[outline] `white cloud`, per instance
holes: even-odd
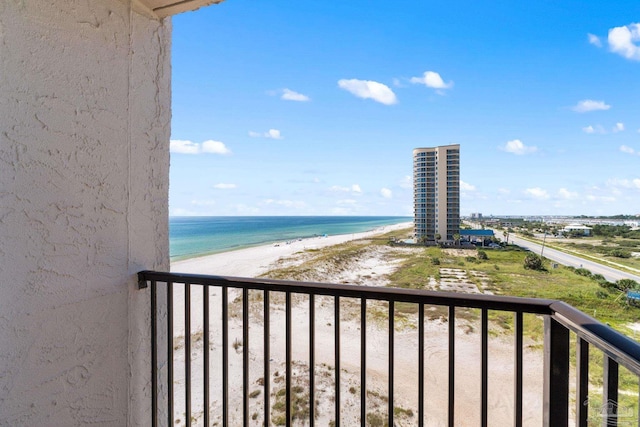
[[[227,148],[223,142],[211,140],[207,140],[200,144],[185,140],[170,140],[170,152],[184,154],[192,154],[209,153],[225,155],[227,154],[231,154],[231,151]]]
[[[583,100],[578,102],[571,110],[581,113],[593,111],[604,110],[608,110],[612,107],[603,101],[598,101],[592,100],[586,99],[588,100]]]
[[[438,72],[431,71],[426,71],[422,77],[413,77],[410,79],[411,83],[418,84],[423,84],[428,87],[441,90],[446,89],[453,87],[454,83],[452,80],[447,83],[446,84]]]
[[[525,194],[536,199],[543,200],[549,199],[549,195],[547,191],[541,188],[537,187],[533,188],[529,188],[525,190]]]
[[[339,192],[349,192],[350,190],[350,188],[348,187],[344,187],[335,185],[331,187],[330,186],[330,191]]]
[[[624,124],[620,122],[618,122],[613,128],[612,130],[614,133],[624,131],[625,129]]]
[[[460,189],[463,191],[475,191],[476,189],[476,187],[475,186],[460,180]]]
[[[202,143],[202,152],[207,153],[222,154],[224,155],[232,152],[227,148],[223,142],[211,140],[207,140]]]
[[[287,88],[282,89],[282,94],[281,99],[285,100],[303,102],[310,101],[309,97],[303,94],[294,91]]]
[[[284,139],[282,138],[280,130],[274,129],[270,129],[266,132],[262,133],[253,131],[249,131],[248,133],[250,137],[259,138],[280,139]]]
[[[627,26],[615,27],[609,30],[608,37],[608,43],[611,51],[619,54],[628,59],[640,61],[640,45],[638,44],[640,41],[640,23],[633,23]]]
[[[635,154],[635,150],[631,147],[625,145],[621,145],[623,146],[620,146],[620,151],[626,153],[631,154]]]
[[[602,126],[600,125],[596,125],[595,127],[591,125],[588,126],[581,129],[586,133],[591,134],[606,134],[606,132]]]
[[[611,179],[607,181],[607,185],[613,187],[617,187],[629,189],[640,189],[640,178],[636,178],[634,179]]]
[[[346,205],[353,205],[357,203],[357,201],[353,199],[341,199],[343,200],[339,200],[335,203],[339,204]]]
[[[305,207],[306,207],[306,203],[302,201],[295,201],[284,199],[285,200],[267,199],[263,202],[268,205],[273,205],[282,206],[288,208],[292,208],[301,209]]]
[[[407,175],[400,181],[399,185],[400,187],[405,189],[412,188],[413,186],[413,180],[411,176]]]
[[[392,82],[395,87],[399,87],[401,88],[406,87],[402,82],[401,80],[397,78],[393,78]]]
[[[588,32],[588,37],[589,43],[598,47],[602,47],[602,43],[599,37],[593,34],[589,33]]]
[[[358,184],[354,184],[350,187],[342,186],[335,185],[331,187],[330,186],[330,191],[337,192],[345,192],[349,193],[349,192],[357,194],[362,193],[362,191],[359,185]]]
[[[380,195],[381,193],[382,197],[390,199],[393,195],[391,190],[387,188],[382,188],[380,191]]]
[[[219,183],[214,185],[214,188],[219,189],[233,189],[237,188],[237,186],[236,184],[228,183]]]
[[[192,200],[191,203],[192,205],[199,206],[212,206],[216,204],[217,203],[213,200]]]
[[[377,102],[387,105],[397,104],[397,100],[396,96],[392,90],[387,86],[381,83],[367,80],[349,79],[342,79],[338,81],[339,87],[349,92],[358,97],[365,99],[372,99]]]
[[[571,200],[576,199],[578,198],[578,194],[579,193],[570,191],[564,188],[562,188],[558,190],[558,196],[562,199]]]
[[[511,192],[511,190],[504,188],[499,188],[498,191],[500,194],[505,195],[509,195]]]
[[[507,152],[509,152],[518,155],[522,155],[535,152],[537,151],[537,147],[533,146],[527,146],[522,143],[522,141],[517,139],[508,141],[502,149]]]
[[[282,139],[281,133],[279,130],[275,129],[270,129],[265,135],[265,137],[273,139]]]
[[[189,154],[199,154],[200,150],[199,144],[195,143],[191,141],[183,140],[170,140],[170,152],[174,153]]]

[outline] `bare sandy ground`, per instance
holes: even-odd
[[[341,301],[341,320],[340,368],[341,426],[385,425],[389,393],[387,304],[369,302],[367,308],[367,422],[360,421],[360,301]],[[249,380],[251,425],[263,426],[263,383],[263,309],[261,292],[250,293],[250,334],[248,343],[243,342],[241,294],[230,292],[229,351],[229,383],[230,425],[242,425],[242,350],[248,348],[250,361]],[[373,232],[302,240],[286,244],[263,246],[179,262],[172,265],[172,272],[254,277],[284,265],[296,265],[306,260],[305,249],[316,249],[409,226],[402,224]],[[478,426],[480,414],[480,347],[479,322],[472,317],[456,320],[455,393],[456,426]],[[395,340],[394,397],[393,406],[397,415],[395,426],[417,425],[418,385],[417,316],[405,313],[396,317]],[[425,322],[425,426],[447,426],[448,319],[435,317]],[[334,419],[335,385],[334,334],[335,323],[333,299],[318,297],[316,301],[315,358],[316,425],[329,426]],[[514,355],[513,336],[493,333],[489,342],[489,424],[499,426],[513,424]],[[386,276],[398,268],[398,259],[389,251],[411,251],[411,248],[390,248],[385,246],[368,251],[343,270],[318,272],[325,282],[386,286]],[[285,315],[281,299],[272,295],[270,331],[270,356],[271,419],[274,426],[282,416],[285,362]],[[295,297],[292,314],[294,395],[302,402],[308,400],[309,380],[309,356],[308,297]],[[194,342],[191,350],[193,393],[192,425],[202,425],[203,363],[201,308],[202,289],[194,289],[191,293],[193,309],[191,324]],[[221,426],[222,364],[221,314],[214,308],[221,306],[220,289],[209,290],[211,301],[211,367],[212,419]],[[524,425],[542,425],[542,352],[526,349],[525,357]],[[175,330],[175,368],[176,425],[184,425],[184,328],[178,323]],[[445,280],[442,284],[448,291],[483,292],[455,271],[442,269],[441,275],[448,277],[460,276],[459,280]],[[181,289],[176,289],[176,319],[182,319],[179,301],[183,298]],[[308,425],[303,420],[296,420],[293,425]],[[305,415],[305,404],[301,403],[299,413]],[[441,284],[433,280],[433,289],[439,289]]]

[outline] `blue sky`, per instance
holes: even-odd
[[[565,214],[605,215],[640,214],[640,1],[451,2],[352,0],[345,2],[228,0],[221,4],[173,17],[170,215],[412,215],[412,149],[457,143],[461,145],[461,213],[542,215]]]

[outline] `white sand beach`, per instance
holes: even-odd
[[[172,265],[173,272],[249,277],[256,277],[275,268],[300,264],[310,255],[308,249],[319,249],[357,239],[368,239],[389,231],[412,227],[410,222],[363,233],[305,239],[245,249],[177,262]],[[242,352],[246,343],[250,358],[249,382],[251,425],[263,425],[263,410],[263,308],[261,292],[250,294],[250,330],[248,343],[242,342],[242,293],[229,291],[229,388],[230,422],[234,425],[242,424]],[[456,404],[456,426],[478,425],[480,413],[480,340],[478,320],[459,319],[456,323]],[[409,314],[398,318],[395,335],[394,406],[398,410],[395,426],[416,426],[417,400],[417,316]],[[448,323],[435,317],[425,322],[425,388],[425,426],[443,426],[447,424]],[[388,389],[388,329],[384,320],[385,304],[372,301],[367,304],[367,411],[371,426],[386,417]],[[365,425],[360,418],[360,306],[358,301],[341,301],[341,338],[341,422],[348,426]],[[315,355],[317,416],[316,425],[329,426],[334,417],[334,307],[332,298],[316,297]],[[513,418],[513,337],[508,335],[490,336],[489,425],[511,425]],[[402,251],[420,251],[423,249],[383,246],[373,247],[344,269],[319,271],[311,280],[327,282],[384,286],[388,284],[387,276],[398,268],[397,254]],[[296,344],[293,349],[293,384],[304,396],[308,396],[309,349],[308,298],[294,297],[292,312],[292,333]],[[281,298],[274,295],[271,300],[270,320],[270,384],[272,409],[282,394],[285,353],[285,313]],[[201,308],[202,289],[191,290],[192,314],[191,327],[194,341],[191,350],[193,384],[192,425],[202,425],[202,382],[195,379],[201,375],[203,363]],[[524,425],[541,425],[542,351],[525,349]],[[212,419],[220,422],[222,383],[221,319],[218,310],[212,310],[210,345],[211,369]],[[184,330],[179,321],[175,329],[175,425],[184,425]],[[182,319],[181,303],[183,290],[175,289],[175,319]],[[483,292],[482,286],[469,290],[467,283],[458,288],[442,279],[448,290]],[[221,307],[220,289],[210,289],[211,307]],[[275,426],[281,413],[273,408],[270,415]],[[293,425],[308,425],[297,420]]]
[[[171,272],[247,277],[257,277],[272,268],[278,260],[290,257],[299,252],[311,249],[318,249],[343,243],[353,240],[371,237],[394,230],[398,230],[413,227],[412,221],[398,224],[380,227],[367,232],[337,235],[321,236],[290,241],[286,241],[211,255],[173,262],[171,266]]]

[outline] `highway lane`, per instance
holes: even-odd
[[[608,281],[614,282],[621,279],[631,279],[640,283],[640,276],[625,272],[581,257],[556,250],[545,246],[542,255],[546,258],[560,264],[577,268],[586,268],[594,274],[600,274],[605,277]],[[543,249],[541,244],[533,243],[518,237],[511,235],[509,237],[509,243],[513,243],[539,255]]]

